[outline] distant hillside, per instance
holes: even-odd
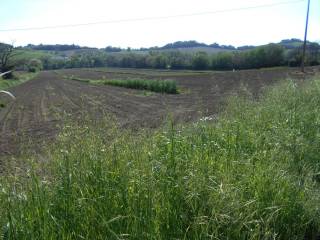
[[[192,40],[193,41],[179,41],[172,43],[167,44],[161,47],[152,47],[148,49],[140,49],[143,50],[161,50],[176,49],[193,48],[197,48],[201,47],[218,49],[229,50],[235,50],[237,49],[233,46],[229,45],[220,45],[216,43],[211,44],[209,45],[204,43],[200,43],[196,41]]]
[[[73,44],[71,45],[64,44],[46,45],[41,44],[39,45],[28,44],[28,45],[24,47],[24,48],[36,50],[53,51],[65,51],[72,50],[89,49],[96,49],[98,48],[83,47],[76,45]]]
[[[142,48],[140,49],[141,51],[160,50],[178,50],[182,51],[183,50],[188,51],[188,52],[193,50],[187,50],[190,49],[200,49],[205,51],[209,53],[213,52],[226,51],[244,50],[248,50],[253,49],[260,46],[244,45],[246,46],[235,47],[231,45],[220,45],[217,43],[210,44],[200,43],[196,41],[178,41],[176,42],[167,44],[161,47]],[[293,49],[299,47],[303,44],[303,40],[292,38],[294,39],[287,39],[280,41],[282,42],[276,43],[287,49]],[[309,45],[312,42],[308,42]]]
[[[286,48],[287,49],[293,49],[299,47],[303,45],[303,41],[299,39],[294,39],[295,38],[291,39],[288,39],[282,40],[279,44]],[[308,44],[310,43],[309,41]]]
[[[240,51],[253,49],[260,46],[244,45],[246,46],[235,47],[231,45],[221,45],[217,43],[207,44],[192,40],[190,41],[178,41],[173,43],[169,43],[163,46],[159,47],[157,46],[148,48],[132,49],[125,49],[118,47],[108,46],[105,48],[99,49],[85,46],[61,44],[51,45],[47,45],[43,44],[37,45],[30,44],[21,48],[32,50],[39,50],[43,51],[54,52],[57,54],[65,56],[70,56],[74,54],[81,53],[88,51],[103,51],[109,53],[116,53],[132,51],[138,53],[146,53],[150,51],[172,51],[174,50],[189,53],[197,52],[201,51],[209,53],[215,53],[223,51]],[[303,42],[302,40],[293,38],[294,39],[286,39],[276,43],[282,46],[286,49],[294,49],[302,46]],[[307,42],[310,44],[314,44],[318,45],[318,43]]]

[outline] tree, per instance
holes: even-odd
[[[207,70],[209,66],[209,61],[208,54],[205,52],[199,52],[195,54],[192,59],[192,68],[196,70]]]
[[[265,46],[265,56],[264,63],[263,67],[272,67],[279,66],[283,65],[284,61],[284,55],[285,51],[284,47],[278,44],[269,44]]]
[[[192,57],[190,54],[186,54],[179,51],[168,52],[168,62],[171,69],[187,69],[191,67],[191,63]]]
[[[14,53],[14,49],[13,45],[2,43],[0,43],[0,72],[6,72],[12,70],[13,70],[14,66],[11,61],[13,56],[15,55]],[[7,74],[4,77],[8,79],[13,77],[13,74],[11,73]]]
[[[211,68],[214,70],[229,70],[233,69],[233,54],[228,52],[220,52],[218,53],[213,55],[211,61]]]
[[[164,54],[158,53],[153,53],[151,51],[147,57],[146,61],[147,67],[159,69],[163,69],[167,68],[168,64],[168,58]]]
[[[311,43],[307,45],[307,63],[312,66],[315,65],[319,65],[320,61],[320,48],[319,44],[315,43]]]

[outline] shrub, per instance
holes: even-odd
[[[28,67],[28,71],[31,72],[37,72],[41,70],[42,70],[43,66],[41,60],[37,59],[31,59],[28,64],[27,67]]]

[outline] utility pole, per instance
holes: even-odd
[[[301,67],[301,71],[304,72],[305,62],[306,45],[307,41],[308,24],[309,18],[310,1],[311,0],[308,0],[307,14],[306,21],[305,31],[304,40],[303,49],[302,58]]]

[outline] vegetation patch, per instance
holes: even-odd
[[[0,78],[0,90],[4,90],[15,86],[21,84],[34,78],[38,75],[38,72],[30,73],[20,73],[16,74],[14,78],[12,79],[6,79]]]
[[[154,80],[134,79],[130,79],[126,80],[102,80],[97,83],[101,83],[105,85],[110,85],[114,86],[130,88],[134,89],[145,90],[156,92],[173,94],[177,94],[178,92],[176,82],[172,80]]]
[[[116,79],[104,80],[100,80],[84,79],[72,76],[68,78],[73,80],[85,82],[93,84],[111,85],[113,86],[122,87],[141,90],[145,90],[155,92],[173,94],[178,94],[178,90],[176,82],[172,80],[158,80],[136,79],[132,79],[120,80]]]
[[[192,125],[176,126],[170,125],[154,133],[121,131],[111,125],[109,120],[93,124],[67,124],[56,145],[45,158],[50,161],[34,161],[19,173],[18,168],[10,169],[0,177],[0,235],[5,239],[185,239],[315,239],[320,231],[320,176],[319,154],[320,140],[320,80],[298,87],[292,80],[266,93],[258,103],[243,97],[231,99],[227,111],[218,118],[205,117]]]

